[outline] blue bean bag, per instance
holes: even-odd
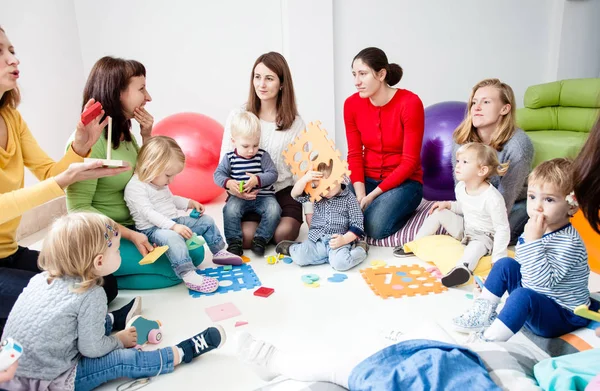
[[[166,255],[162,255],[156,262],[146,265],[139,265],[139,261],[143,258],[133,243],[125,239],[121,239],[120,251],[122,260],[120,268],[114,274],[117,278],[119,289],[136,289],[140,290],[164,288],[179,284],[183,281],[178,278],[172,269],[169,261]],[[188,242],[188,247],[193,263],[197,266],[204,261],[205,251],[203,246],[204,242],[200,236]]]

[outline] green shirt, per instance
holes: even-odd
[[[102,214],[125,226],[133,226],[134,222],[124,199],[124,190],[133,174],[136,163],[139,148],[134,138],[131,142],[122,141],[117,149],[113,149],[111,159],[116,160],[123,160],[129,162],[131,169],[116,176],[78,182],[71,185],[66,189],[67,201],[67,207],[70,212],[82,211],[95,212]],[[90,158],[106,159],[107,141],[103,134],[91,149]]]

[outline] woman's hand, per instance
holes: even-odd
[[[127,162],[125,167],[113,168],[103,167],[102,161],[98,160],[97,161],[80,163],[72,163],[67,170],[56,176],[54,178],[58,185],[63,189],[76,182],[91,179],[96,179],[104,177],[113,176],[131,170]]]
[[[360,206],[363,211],[380,195],[384,192],[378,187],[377,186],[374,190],[360,200],[359,199]]]
[[[108,125],[108,115],[101,123],[100,121],[105,112],[102,110],[98,116],[85,126],[80,120],[77,125],[74,140],[71,145],[73,149],[79,156],[84,157],[88,155],[92,147],[97,141],[102,133],[103,129]],[[84,111],[95,103],[95,99],[91,99],[85,104]]]
[[[129,231],[125,238],[131,241],[136,247],[140,253],[144,257],[155,248],[149,243],[147,236],[139,232],[131,230],[127,230]]]
[[[140,132],[143,139],[146,139],[151,137],[152,130],[154,121],[154,118],[148,112],[144,107],[139,107],[134,109],[134,119],[139,123],[140,127]]]

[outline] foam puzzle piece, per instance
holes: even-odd
[[[252,260],[248,257],[243,255],[241,256],[243,263],[248,263]]]
[[[246,325],[249,323],[245,321],[238,321],[235,323],[235,327],[239,327],[245,325]]]
[[[254,294],[256,296],[267,298],[268,297],[273,293],[274,293],[274,289],[272,288],[265,287],[261,287],[255,291]]]
[[[226,270],[222,267],[213,268],[209,268],[201,270],[197,270],[197,273],[203,275],[215,278],[219,281],[219,287],[215,292],[209,293],[203,293],[189,290],[189,294],[193,297],[208,296],[226,293],[232,291],[239,291],[245,289],[251,289],[262,285],[259,279],[250,265],[246,264],[244,264],[237,266],[232,266],[232,270]]]
[[[302,281],[306,284],[311,284],[319,280],[320,278],[318,275],[314,274],[306,274],[301,277]]]
[[[288,257],[284,257],[282,260],[282,262],[286,264],[290,264],[294,262],[293,261],[292,258]]]
[[[319,163],[324,163],[328,165],[332,162],[332,172],[328,178],[323,178],[319,181],[317,186],[313,188],[312,184],[309,182],[305,188],[305,192],[310,195],[310,200],[314,202],[318,201],[332,188],[344,182],[344,177],[350,175],[347,162],[341,159],[341,152],[335,148],[333,141],[329,139],[327,131],[321,127],[320,121],[316,121],[308,124],[307,129],[300,134],[287,148],[283,153],[284,158],[286,162],[291,168],[292,173],[299,178],[305,175],[309,170],[316,170]]]
[[[447,288],[441,284],[439,280],[435,278],[422,267],[414,264],[413,265],[391,266],[380,268],[368,268],[360,270],[362,276],[374,293],[383,298],[393,297],[397,298],[407,296],[427,295],[439,293],[447,291]],[[405,276],[398,275],[401,271]]]
[[[192,237],[191,238],[186,240],[186,244],[188,248],[188,250],[193,250],[201,247],[206,243],[203,237],[198,235],[194,233]]]
[[[334,276],[328,278],[329,283],[330,282],[337,283],[345,281],[349,277],[345,274],[340,273],[336,273],[332,275]]]
[[[307,287],[313,288],[317,288],[320,287],[320,283],[316,282],[314,282],[309,284],[307,283],[303,284]]]
[[[388,264],[385,261],[381,260],[373,260],[375,261],[371,261],[371,263],[370,263],[373,268],[377,268],[384,267]]]
[[[162,255],[169,249],[168,245],[158,247],[154,248],[154,250],[150,252],[143,258],[139,261],[139,265],[145,265],[154,263]]]
[[[205,311],[212,321],[216,322],[234,317],[242,314],[237,307],[233,303],[229,302],[222,304],[206,308]]]

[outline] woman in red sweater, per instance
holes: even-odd
[[[344,106],[344,117],[348,146],[348,161],[355,193],[364,212],[366,234],[372,238],[379,239],[392,235],[403,227],[422,199],[422,170],[420,157],[424,127],[424,109],[420,98],[410,91],[391,87],[399,82],[403,73],[402,69],[398,64],[389,63],[386,55],[381,49],[370,47],[359,52],[352,61],[352,71],[355,85],[358,91],[347,99]]]

